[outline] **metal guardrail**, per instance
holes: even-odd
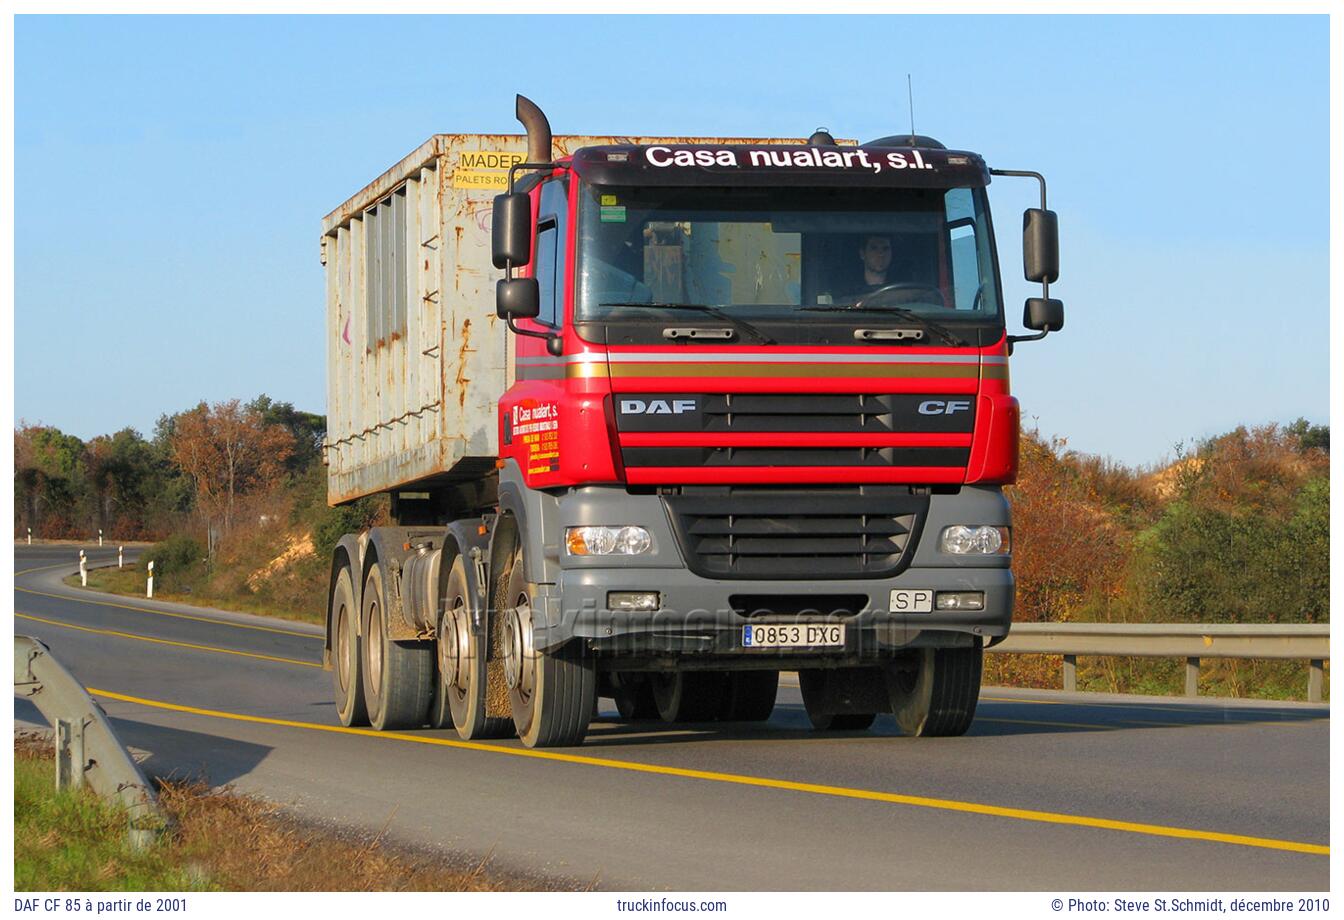
[[[35,704],[55,730],[56,748],[56,789],[87,786],[102,797],[117,800],[126,808],[130,821],[130,839],[135,846],[146,846],[166,824],[154,791],[114,733],[104,713],[75,678],[54,657],[40,640],[24,636],[15,636],[14,692]]]
[[[1014,623],[1006,640],[989,650],[993,652],[1062,655],[1064,659],[1064,690],[1076,691],[1077,656],[1123,656],[1185,658],[1185,695],[1197,696],[1199,667],[1202,658],[1231,658],[1304,659],[1309,661],[1308,700],[1315,703],[1322,700],[1324,662],[1329,659],[1329,624],[1196,624]]]

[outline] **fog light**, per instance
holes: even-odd
[[[660,596],[658,592],[628,592],[614,591],[607,594],[607,608],[614,611],[646,612],[658,610],[660,605]]]
[[[986,525],[982,526],[954,525],[943,529],[940,539],[941,552],[960,555],[977,554],[1010,554],[1010,530],[1006,527]]]
[[[652,545],[651,537],[645,528],[631,525],[623,526],[587,526],[566,528],[566,547],[569,554],[579,556],[636,555],[648,553]]]
[[[984,610],[984,592],[965,591],[965,592],[937,592],[935,596],[935,607],[939,610]]]

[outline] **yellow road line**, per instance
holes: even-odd
[[[501,754],[532,759],[744,786],[773,789],[848,799],[864,800],[1052,824],[1119,831],[1144,835],[1221,843],[1318,855],[1329,855],[1329,847],[1324,845],[1157,825],[925,797],[659,765],[453,739],[319,724],[210,710],[136,697],[93,688],[86,688],[94,696],[171,711],[242,722],[360,736]]]
[[[124,609],[147,614],[207,623],[229,627],[289,635],[307,639],[322,640],[323,636],[278,628],[249,624],[237,623],[213,618],[172,612],[107,601],[88,599],[73,595],[63,595],[29,589],[15,585],[15,590],[29,594],[86,604]]]
[[[271,656],[231,649],[175,641],[109,630],[105,630],[58,621],[16,611],[15,617],[73,630],[151,643],[246,657],[307,667],[321,668],[321,664],[282,657]]]
[[[1011,719],[978,716],[974,720],[975,724],[983,723],[998,723],[1028,725],[1073,728],[1104,731],[1121,730],[1127,726],[1119,723],[1109,725],[1052,721]]]
[[[14,572],[15,577],[28,574],[51,570],[52,569],[70,566],[77,566],[77,560],[70,561]]]

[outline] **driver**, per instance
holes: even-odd
[[[853,293],[860,296],[877,290],[890,282],[889,276],[892,259],[892,243],[890,237],[879,235],[868,235],[857,252],[863,267],[863,285]]]

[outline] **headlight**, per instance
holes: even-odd
[[[1008,527],[990,526],[953,525],[943,530],[940,539],[940,550],[945,553],[961,555],[978,554],[1007,554],[1011,552],[1010,531]]]
[[[651,537],[645,528],[631,525],[621,526],[587,526],[566,528],[566,547],[570,555],[580,556],[637,555],[649,552],[652,545]]]

